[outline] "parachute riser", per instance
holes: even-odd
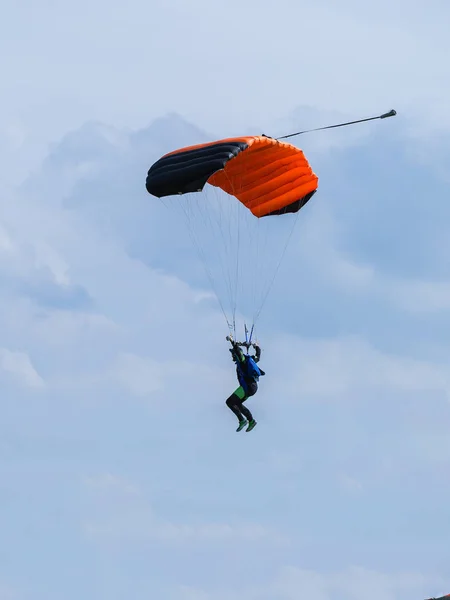
[[[230,330],[230,335],[226,337],[227,341],[229,341],[233,346],[233,343],[236,343],[238,346],[245,347],[247,355],[249,354],[249,350],[253,343],[252,340],[253,333],[254,329],[254,325],[251,326],[250,333],[246,324],[244,324],[245,342],[238,342],[234,342],[234,338],[231,331]]]
[[[247,355],[252,344],[252,338],[254,327],[254,323],[251,328],[250,332],[249,334],[247,326],[248,325],[244,324],[245,333],[245,337],[246,341],[245,344],[247,352]]]

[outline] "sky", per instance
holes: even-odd
[[[450,492],[450,272],[450,182],[446,159],[450,150],[448,3],[441,0],[364,3],[346,0],[211,3],[205,0],[40,2],[3,0],[0,24],[0,170],[2,179],[0,237],[0,600],[119,600],[124,598],[174,600],[420,600],[450,592],[448,496]],[[304,150],[319,178],[319,191],[302,210],[258,324],[264,371],[257,395],[247,402],[259,423],[251,433],[235,433],[236,421],[224,403],[237,384],[225,337],[229,332],[178,207],[150,196],[144,188],[148,167],[166,151],[226,136],[263,133],[274,135],[382,113],[393,108],[399,113],[392,119],[291,139]],[[213,258],[217,237],[203,239],[207,258]],[[274,235],[279,252],[284,222],[278,220]],[[269,243],[266,257],[277,259]]]

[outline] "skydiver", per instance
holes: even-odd
[[[248,408],[243,405],[246,400],[257,392],[259,377],[265,375],[265,372],[256,365],[260,360],[261,350],[260,346],[256,343],[249,344],[245,343],[234,342],[231,336],[227,336],[227,340],[233,345],[230,351],[234,362],[236,366],[237,377],[240,385],[226,401],[226,404],[236,416],[239,422],[239,425],[236,431],[239,432],[248,424],[246,431],[251,431],[257,424],[252,414]],[[242,352],[241,347],[247,347],[247,352],[249,347],[253,347],[255,351],[254,355],[246,355]]]

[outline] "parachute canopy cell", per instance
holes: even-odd
[[[254,216],[259,217],[298,212],[309,200],[318,189],[318,177],[312,170],[302,150],[288,143],[264,136],[250,136],[229,139],[182,148],[163,156],[149,169],[146,181],[146,189],[152,195],[159,197],[202,191],[206,183],[220,188],[225,192],[234,196],[252,212]]]

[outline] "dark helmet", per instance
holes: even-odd
[[[232,355],[232,358],[234,362],[237,362],[237,358],[236,354],[232,348],[229,349],[229,350]]]

